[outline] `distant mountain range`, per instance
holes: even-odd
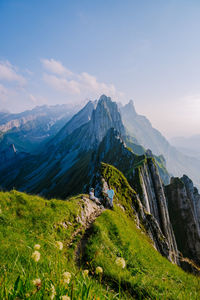
[[[37,150],[39,146],[57,133],[66,123],[74,114],[78,109],[77,107],[73,107],[66,105],[57,105],[53,106],[40,106],[33,109],[18,114],[14,114],[7,112],[0,112],[0,151],[5,150],[9,145],[14,144],[16,149],[21,152],[26,152],[31,153]]]

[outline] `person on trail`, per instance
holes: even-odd
[[[109,203],[111,210],[113,207],[113,202],[114,194],[115,194],[113,189],[112,189],[110,185],[108,187],[107,193],[106,191],[108,197]]]
[[[89,195],[89,199],[93,201],[97,204],[101,204],[98,198],[96,196],[95,198],[94,192],[94,188],[90,188]]]

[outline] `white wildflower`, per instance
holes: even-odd
[[[83,276],[86,277],[88,276],[89,272],[90,271],[86,269],[84,270],[83,271]]]
[[[56,294],[56,292],[55,288],[53,284],[51,284],[51,294],[50,299],[53,300]]]
[[[42,279],[38,278],[32,281],[35,286],[37,287],[41,287],[41,280]]]
[[[124,267],[125,269],[126,264],[124,259],[120,257],[118,257],[115,262],[117,266],[123,269]]]
[[[35,244],[34,247],[35,250],[38,250],[42,247],[38,244]]]
[[[103,270],[99,265],[96,269],[96,274],[102,274],[103,272]]]
[[[64,283],[69,284],[71,279],[71,273],[67,272],[64,272],[63,275],[64,279]]]
[[[59,241],[56,241],[55,244],[58,249],[61,250],[63,249],[63,243]]]
[[[32,259],[36,262],[38,262],[40,259],[40,252],[36,251],[34,251],[31,257],[32,257]]]
[[[61,296],[61,299],[64,300],[70,300],[70,297],[68,296]]]

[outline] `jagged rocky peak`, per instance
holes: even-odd
[[[200,196],[198,193],[196,187],[195,189],[192,182],[185,174],[181,179],[177,177],[175,178],[172,177],[170,184],[166,188],[166,193],[168,202],[168,206],[170,218],[172,224],[176,239],[178,248],[184,256],[190,258],[200,266],[200,202]]]
[[[180,179],[182,180],[184,184],[186,189],[187,195],[191,202],[193,207],[195,216],[197,221],[198,221],[199,227],[200,230],[200,195],[197,188],[194,185],[192,181],[187,175],[182,175],[184,176]]]
[[[96,109],[93,111],[90,124],[89,127],[89,134],[91,135],[92,141],[95,144],[99,144],[102,140],[110,128],[114,128],[119,132],[121,136],[125,136],[125,130],[117,104],[114,102],[112,102],[111,98],[104,95],[102,95],[99,100]]]
[[[134,103],[132,99],[124,106],[123,110],[124,108],[125,112],[126,112],[132,115],[133,116],[137,116],[137,112],[136,112]]]

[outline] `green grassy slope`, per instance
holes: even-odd
[[[186,273],[177,266],[172,264],[158,253],[150,242],[148,238],[141,230],[137,228],[135,224],[119,207],[115,207],[114,211],[105,211],[94,223],[91,234],[88,240],[85,255],[85,261],[91,261],[93,269],[100,264],[104,271],[103,280],[108,283],[118,291],[120,282],[121,290],[126,290],[127,296],[139,299],[200,299],[200,279],[192,275]],[[117,257],[123,257],[126,263],[124,270],[116,265],[116,261]]]
[[[113,299],[115,294],[101,286],[99,282],[99,277],[95,276],[87,277],[83,277],[82,272],[75,264],[75,250],[78,242],[84,232],[84,230],[75,238],[71,247],[68,246],[72,234],[82,226],[76,219],[84,204],[81,195],[68,199],[68,201],[55,200],[46,200],[36,196],[32,196],[14,191],[4,193],[0,191],[0,292],[0,299],[49,299],[52,294],[52,285],[54,286],[57,294],[53,299],[60,299],[61,296],[66,295],[70,296],[70,299],[100,299]],[[31,257],[34,251],[34,244],[38,244],[42,247],[38,250],[41,255],[39,262],[35,262]],[[63,272],[71,272],[71,279],[69,285],[63,282]],[[41,287],[36,287],[32,281],[38,278],[41,279]],[[61,241],[64,249],[60,250],[56,247],[56,241]]]
[[[47,200],[15,191],[0,194],[0,299],[61,299],[62,296],[67,295],[72,299],[161,299],[200,299],[200,279],[183,271],[178,267],[170,263],[155,250],[150,240],[141,229],[136,228],[129,201],[135,201],[135,192],[130,187],[125,177],[116,169],[103,163],[102,168],[102,174],[116,190],[116,199],[114,211],[106,210],[96,220],[88,231],[85,240],[87,242],[82,250],[83,257],[79,266],[77,264],[76,250],[77,246],[84,235],[84,228],[76,237],[70,247],[71,236],[77,229],[81,229],[81,225],[77,220],[77,215],[80,215],[84,203],[80,195],[71,198],[67,201],[55,200]],[[40,261],[36,262],[31,258],[36,243],[41,245],[39,251],[41,255]],[[116,257],[123,257],[126,263],[125,269],[120,268],[116,263]],[[70,272],[71,278],[69,283],[64,282],[63,272]],[[37,278],[41,279],[41,286],[36,287],[32,281]],[[98,266],[102,267],[103,273],[96,276],[95,271]],[[63,249],[59,250],[56,246],[56,241],[63,242]],[[89,276],[83,276],[82,269],[89,269]],[[55,298],[51,298],[53,289],[52,284],[56,292]],[[120,208],[117,204],[123,205],[125,209]]]

